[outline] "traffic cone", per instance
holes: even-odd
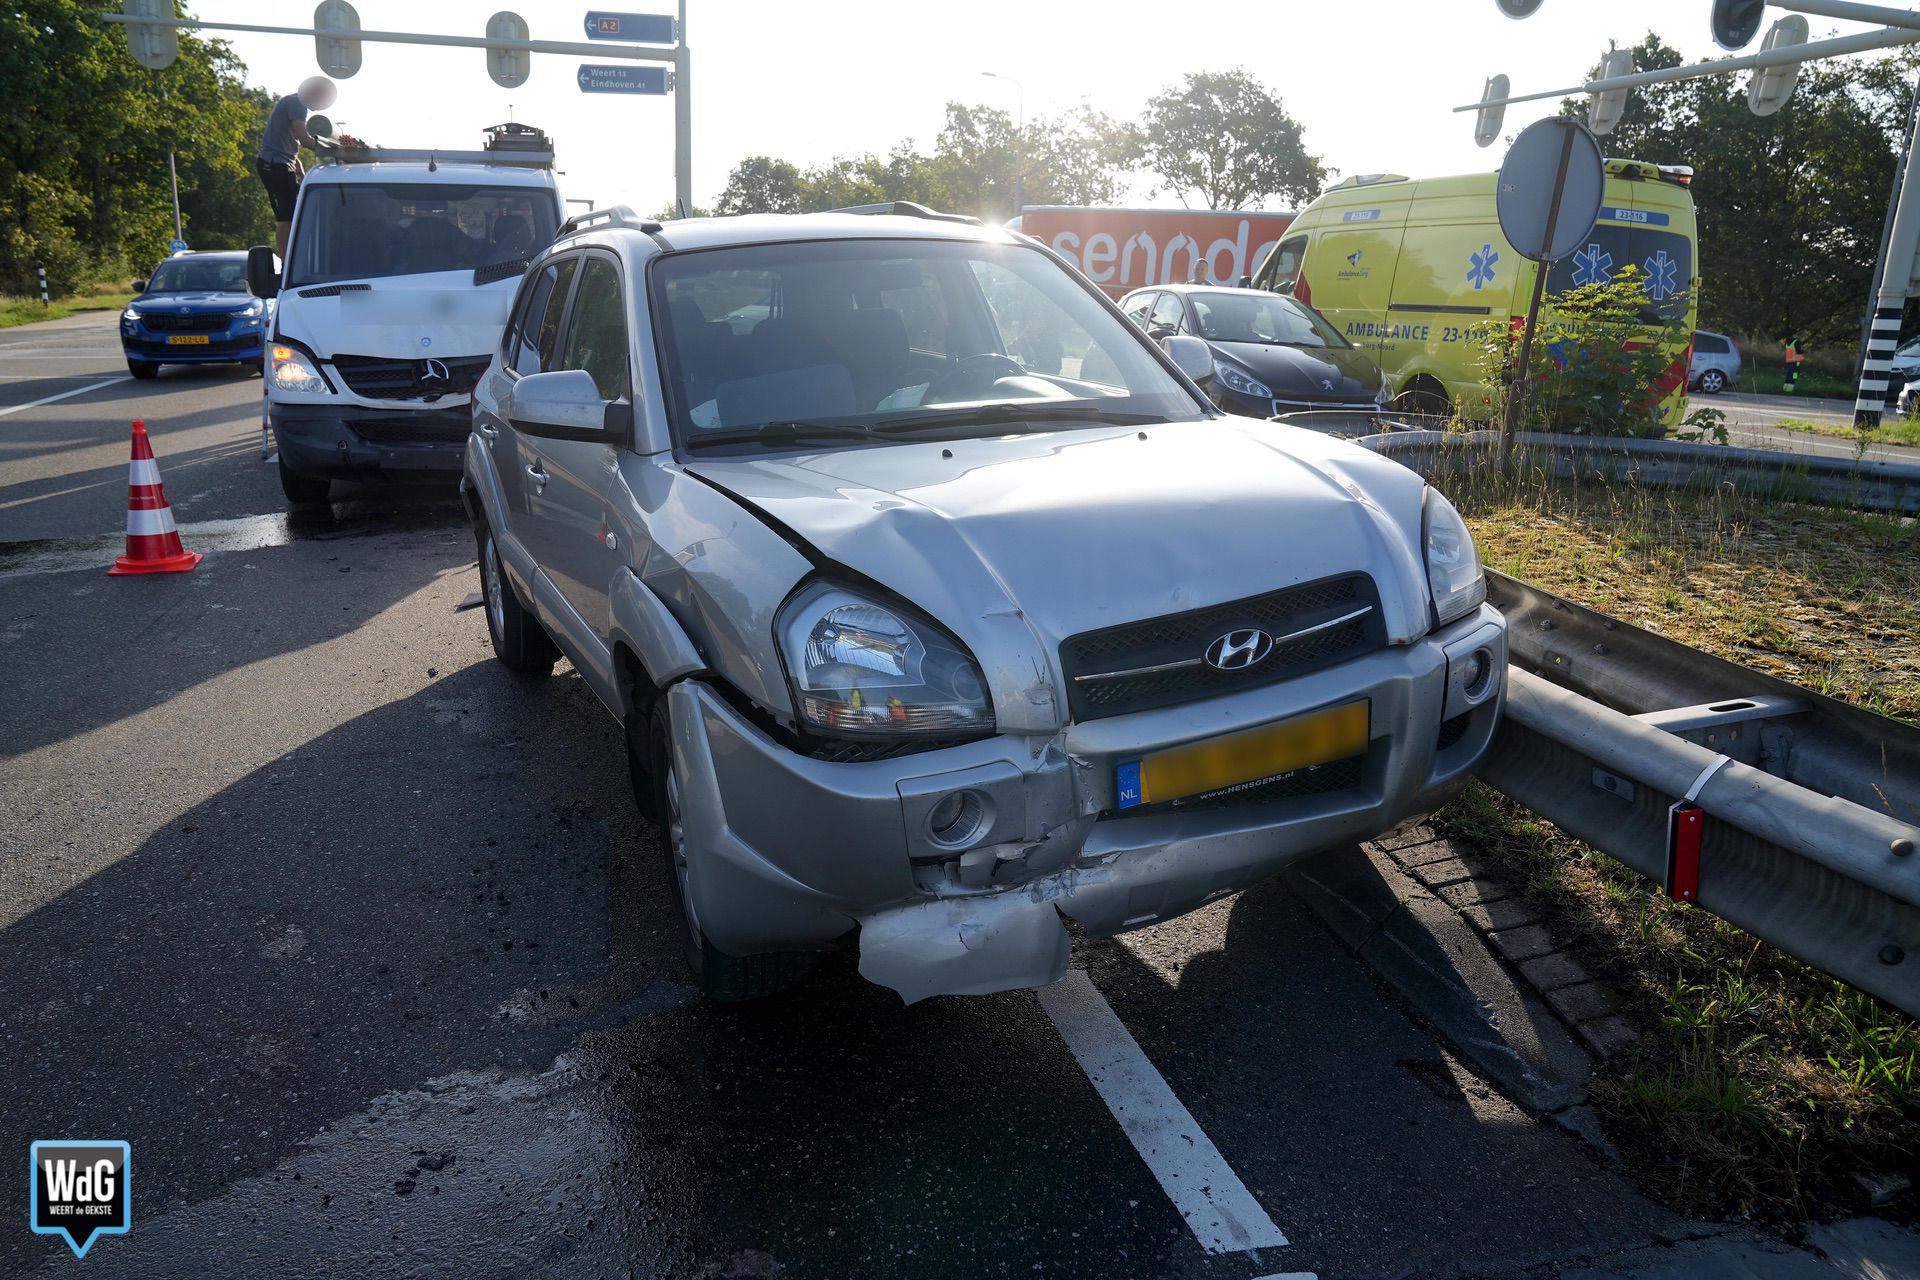
[[[133,420],[125,551],[109,571],[112,576],[192,571],[204,556],[186,551],[177,532],[143,421]]]

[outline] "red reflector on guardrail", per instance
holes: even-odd
[[[1701,842],[1706,810],[1695,804],[1680,800],[1669,809],[1666,870],[1664,890],[1673,901],[1693,902],[1697,899],[1701,852]]]

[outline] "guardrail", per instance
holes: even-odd
[[[1518,463],[1561,479],[1606,480],[1711,491],[1729,489],[1750,495],[1904,515],[1920,514],[1920,464],[1865,458],[1845,459],[1669,440],[1521,433],[1515,438]],[[1497,456],[1499,435],[1488,430],[1458,433],[1408,427],[1377,415],[1347,414],[1349,421],[1335,422],[1326,414],[1284,415],[1276,421],[1354,436],[1357,444],[1390,457],[1425,475],[1466,465],[1484,466]]]
[[[1509,618],[1511,656],[1507,716],[1480,770],[1487,781],[1575,837],[1659,882],[1667,875],[1669,807],[1689,793],[1705,811],[1696,904],[1853,986],[1920,1017],[1920,730],[1746,669],[1576,605],[1505,575],[1490,574],[1490,596]]]

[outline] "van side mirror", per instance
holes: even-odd
[[[249,292],[254,296],[263,299],[276,298],[280,290],[280,274],[272,247],[264,245],[255,245],[248,250],[246,269],[246,280]]]
[[[1244,288],[1251,288],[1253,283],[1253,278],[1251,274],[1243,274],[1239,279],[1237,283],[1237,287]]]
[[[147,291],[148,282],[145,278],[132,280],[132,291],[136,294],[142,294]]]
[[[1214,376],[1214,362],[1212,350],[1205,341],[1195,336],[1177,334],[1161,339],[1161,344],[1178,369],[1197,384],[1204,387]]]
[[[522,377],[513,386],[509,419],[515,429],[536,437],[604,443],[614,445],[629,443],[632,432],[632,411],[629,401],[603,399],[591,375],[581,369],[547,371]]]

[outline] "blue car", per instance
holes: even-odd
[[[259,371],[263,358],[263,337],[271,318],[272,303],[252,297],[245,284],[245,252],[182,252],[161,262],[148,280],[133,282],[137,295],[121,316],[120,334],[128,369],[135,378],[154,378],[163,364],[212,363],[245,363]]]

